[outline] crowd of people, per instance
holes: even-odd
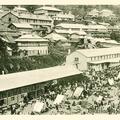
[[[119,80],[120,66],[116,66],[102,71],[89,70],[89,71],[75,77],[75,76],[59,80],[54,81],[47,85],[44,89],[44,93],[40,95],[37,99],[37,101],[44,103],[44,109],[39,113],[37,113],[33,112],[33,108],[36,101],[36,99],[31,102],[29,100],[26,96],[24,100],[24,101],[16,107],[11,106],[9,110],[12,112],[9,114],[23,114],[24,109],[29,105],[33,105],[33,106],[28,114],[34,115],[35,114],[96,114],[100,113],[115,114],[119,114],[120,112],[120,82]],[[64,99],[62,100],[60,104],[54,104],[55,98],[56,100],[57,95],[64,95]],[[80,90],[83,90],[77,94],[80,96],[75,96],[74,94],[76,90],[78,88],[84,88]]]

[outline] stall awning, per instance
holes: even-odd
[[[116,58],[112,59],[105,60],[97,61],[93,61],[87,62],[91,64],[96,64],[107,63],[111,63],[118,62],[116,63],[120,62],[120,58]]]
[[[58,105],[63,101],[64,97],[64,95],[57,95],[56,100],[55,98],[54,104],[58,104]]]
[[[42,110],[44,105],[44,103],[40,102],[36,102],[33,109],[33,112],[38,112],[39,114]]]

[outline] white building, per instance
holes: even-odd
[[[81,30],[85,31],[86,32],[94,31],[107,32],[107,28],[105,26],[101,25],[91,25],[77,24],[73,24],[65,23],[61,23],[57,25],[56,24],[56,29],[63,30],[69,30],[79,32]]]
[[[91,36],[96,37],[104,37],[108,36],[108,30],[106,26],[100,25],[91,25],[77,24],[62,23],[61,23],[57,25],[56,26],[55,32],[56,31],[58,33],[65,31],[67,31],[73,33],[77,33],[81,31],[82,30],[86,32],[87,34],[91,34]]]
[[[58,14],[62,12],[63,11],[59,9],[54,7],[42,6],[44,7],[37,8],[34,12],[34,14],[45,14],[52,17],[52,16],[56,16]]]
[[[63,14],[65,13],[60,13],[55,16],[53,16],[53,20],[60,21],[64,20],[65,21],[74,21],[75,20],[75,16],[70,12],[67,14],[68,13]]]
[[[107,48],[91,49],[83,49],[77,50],[74,52],[68,55],[66,59],[66,65],[72,65],[76,66],[79,70],[83,70],[84,72],[84,70],[95,69],[97,71],[108,68],[108,67],[117,66],[115,65],[120,65],[120,47],[114,47],[112,48]]]
[[[31,33],[33,28],[30,24],[26,23],[12,23],[7,27],[13,30],[15,30],[21,33],[22,34],[26,34]]]
[[[49,41],[48,40],[41,37],[37,35],[27,34],[28,35],[23,35],[14,41],[17,43],[19,50],[25,51],[23,50],[27,51],[28,56],[37,55],[48,55],[48,43]]]
[[[7,13],[1,16],[1,21],[5,23],[3,24],[8,24],[8,25],[12,23],[26,23],[31,25],[32,26],[34,27],[32,28],[37,28],[37,29],[41,28],[41,26],[48,28],[48,31],[50,31],[50,30],[53,26],[53,19],[52,21],[51,17],[44,15],[35,15],[31,13],[23,13],[11,12],[7,12]]]

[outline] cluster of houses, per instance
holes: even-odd
[[[117,17],[112,10],[106,9],[100,10],[95,9],[91,10],[89,13],[88,11],[87,17],[92,18],[96,19],[94,18],[100,18],[104,21],[109,22],[107,21],[111,22],[110,21],[112,22],[114,22],[112,21],[117,22],[119,18],[118,19],[118,15]]]
[[[97,39],[98,42],[100,42],[106,46],[104,47],[115,46],[119,46],[119,43],[115,43],[114,41],[110,40],[110,35],[112,31],[119,31],[120,27],[118,26],[112,26],[108,23],[101,22],[97,23],[97,24],[93,22],[93,23],[88,25],[76,23],[75,20],[75,15],[73,15],[70,11],[69,13],[65,13],[61,10],[55,7],[45,6],[35,9],[34,13],[30,13],[27,9],[20,6],[18,6],[13,9],[8,11],[9,10],[3,10],[2,6],[0,9],[0,36],[7,40],[9,44],[14,44],[16,43],[20,51],[27,51],[28,56],[35,55],[46,55],[50,54],[48,52],[49,42],[52,42],[61,41],[63,46],[67,46],[67,48],[73,46],[81,41],[81,43],[87,44],[88,40],[92,42]],[[112,14],[114,13],[112,12],[108,12],[106,9],[106,12],[100,11],[99,12],[95,9],[88,13],[89,16],[96,16],[105,14],[108,16],[116,16]],[[55,21],[59,21],[59,23],[55,25]],[[8,50],[12,52],[12,48]],[[9,54],[12,55],[12,53]]]
[[[75,17],[70,11],[68,14],[64,14],[63,11],[57,8],[53,7],[44,6],[36,9],[34,13],[30,13],[24,8],[20,6],[14,8],[14,9],[10,11],[6,11],[0,10],[0,36],[1,40],[3,40],[8,43],[8,46],[11,44],[17,44],[19,50],[23,51],[27,51],[27,56],[40,55],[49,55],[49,42],[55,43],[60,41],[62,43],[61,45],[68,48],[68,54],[66,58],[66,63],[62,66],[58,66],[36,70],[28,71],[17,73],[2,75],[0,77],[1,82],[0,85],[0,108],[15,104],[23,101],[26,95],[31,95],[35,98],[39,97],[48,82],[54,82],[54,80],[59,80],[70,77],[76,75],[81,75],[82,71],[86,71],[92,69],[96,71],[103,70],[101,69],[106,69],[113,66],[120,65],[120,44],[115,41],[110,39],[110,33],[113,31],[118,31],[120,30],[119,26],[111,26],[107,23],[102,22],[97,24],[93,22],[93,23],[88,25],[75,23]],[[97,17],[100,15],[107,16],[111,16],[115,17],[112,12],[107,11],[100,11],[94,10],[90,12],[87,15]],[[71,47],[78,43],[80,44],[84,44],[86,49],[78,49],[71,53]],[[97,42],[101,43],[105,48],[97,48],[94,46]],[[7,47],[10,55],[12,55],[12,50],[10,47]],[[62,22],[54,26],[55,20]],[[62,20],[67,22],[63,24]],[[67,21],[73,21],[73,23],[69,22]],[[36,77],[30,77],[34,75]]]

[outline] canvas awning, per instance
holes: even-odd
[[[44,106],[44,103],[37,101],[34,106],[33,111],[34,112],[40,113],[42,110]]]
[[[64,97],[64,95],[57,95],[56,100],[55,98],[54,104],[58,104],[58,105],[63,101]]]
[[[110,79],[108,79],[109,86],[110,85],[114,85],[114,79],[112,78]]]
[[[83,88],[81,87],[77,87],[74,93],[74,97],[79,97],[81,94],[83,90]]]
[[[118,80],[120,77],[120,71],[117,77]]]

